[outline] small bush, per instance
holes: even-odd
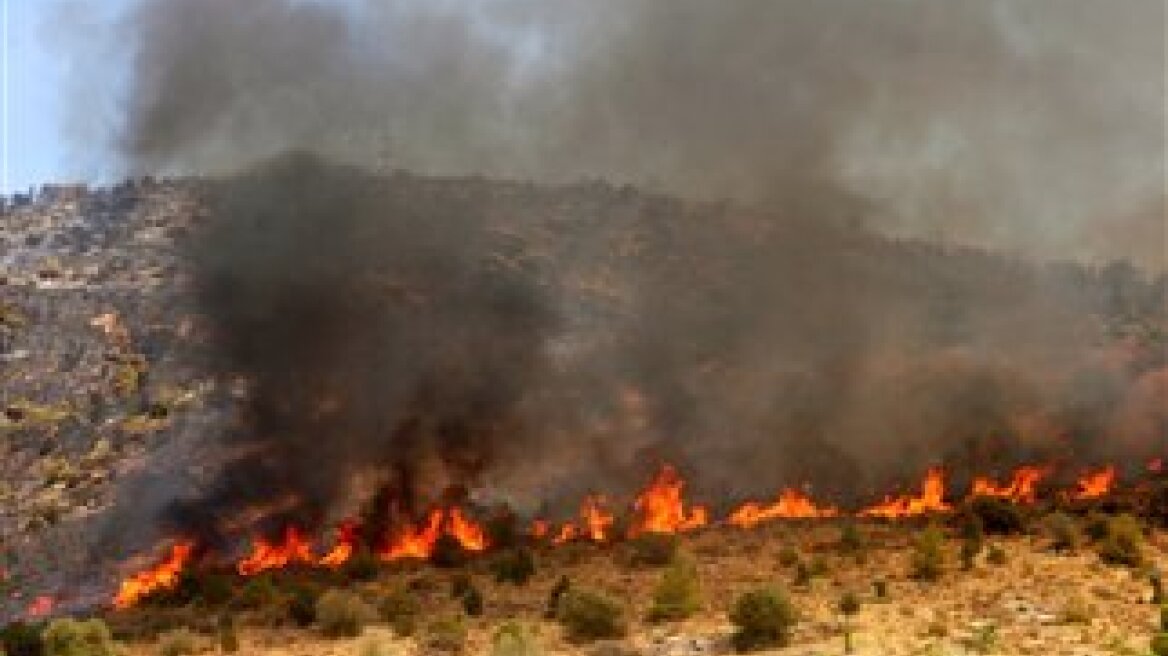
[[[0,632],[0,652],[9,656],[42,656],[44,652],[44,646],[42,638],[42,631],[40,627],[22,622],[15,622],[4,627]]]
[[[381,563],[377,556],[367,549],[359,549],[341,568],[342,575],[347,579],[356,582],[365,582],[375,580],[381,571]]]
[[[1008,558],[1005,550],[999,545],[992,545],[987,551],[986,561],[990,564],[996,566],[1003,566],[1007,564]]]
[[[470,617],[476,617],[481,616],[484,610],[484,602],[483,597],[479,589],[472,584],[465,592],[460,599],[460,602],[466,615]]]
[[[492,563],[492,569],[497,583],[510,583],[516,585],[525,585],[535,573],[535,560],[530,550],[525,548],[514,548],[501,553]]]
[[[485,531],[490,545],[495,548],[504,549],[512,548],[519,544],[521,536],[518,518],[510,508],[503,507],[496,510],[485,522]]]
[[[991,497],[978,497],[971,500],[966,507],[966,511],[979,519],[986,533],[1003,535],[1019,533],[1025,530],[1026,520],[1021,509],[1014,503],[1006,499]]]
[[[379,608],[381,616],[399,636],[406,637],[413,634],[416,626],[416,621],[421,609],[417,599],[407,590],[403,588],[392,588],[380,599]]]
[[[623,609],[620,604],[599,593],[585,590],[569,590],[560,597],[557,618],[566,630],[570,639],[580,641],[622,637],[626,631]]]
[[[225,616],[220,619],[217,629],[217,635],[219,648],[222,653],[238,653],[240,644],[234,620],[229,616]]]
[[[261,609],[277,603],[280,598],[280,594],[270,576],[264,575],[258,575],[248,579],[234,602],[241,608],[248,609]]]
[[[631,564],[638,566],[658,567],[667,565],[672,561],[678,550],[679,540],[675,534],[648,532],[640,535],[630,540],[629,545],[631,550],[630,559]]]
[[[879,600],[884,600],[888,599],[888,582],[883,579],[876,579],[873,583],[873,595]]]
[[[1150,646],[1150,650],[1154,656],[1168,656],[1168,632],[1160,632],[1151,639]]]
[[[302,586],[291,591],[288,601],[288,615],[295,625],[303,628],[311,625],[317,620],[317,603],[319,596],[318,592],[312,587]]]
[[[1168,632],[1168,605],[1161,605],[1160,610],[1159,625],[1161,631]]]
[[[732,638],[732,643],[737,651],[746,652],[768,647],[785,645],[797,620],[795,609],[782,592],[769,588],[762,588],[744,593],[736,600],[730,613],[730,620],[736,628]]]
[[[1068,514],[1061,512],[1056,512],[1047,517],[1045,524],[1051,539],[1051,547],[1054,551],[1067,552],[1075,550],[1079,545],[1081,538],[1077,522]]]
[[[558,617],[559,605],[562,598],[571,588],[570,579],[565,575],[561,575],[549,593],[545,616],[548,619],[554,619]]]
[[[801,561],[800,555],[794,548],[787,546],[780,550],[778,557],[779,564],[783,567],[792,567]]]
[[[808,572],[812,578],[818,578],[823,577],[830,573],[830,565],[827,559],[823,555],[818,555],[813,557],[808,566]]]
[[[697,567],[693,559],[684,554],[679,554],[663,573],[653,595],[651,607],[646,618],[652,622],[681,620],[689,617],[699,610],[701,606],[700,584]]]
[[[200,651],[199,639],[188,629],[180,628],[168,632],[160,636],[158,652],[160,656],[192,656]]]
[[[433,622],[427,626],[423,642],[426,648],[435,652],[451,654],[462,654],[465,648],[467,636],[467,630],[462,621],[456,618],[444,618]]]
[[[930,526],[919,534],[914,542],[914,548],[911,561],[913,578],[926,581],[934,581],[941,576],[944,563],[944,534],[936,526]]]
[[[343,590],[333,589],[321,595],[316,604],[316,617],[322,632],[328,637],[356,637],[361,633],[365,624],[373,620],[375,615],[375,611],[357,595]]]
[[[80,621],[68,618],[52,620],[43,633],[44,652],[45,656],[119,656],[121,650],[114,641],[106,624],[98,619]]]
[[[813,576],[810,566],[805,562],[801,560],[795,564],[793,579],[793,586],[801,589],[810,587]]]
[[[1109,518],[1105,515],[1096,511],[1092,511],[1087,515],[1084,526],[1084,531],[1088,538],[1093,542],[1097,542],[1106,538],[1108,534]]]
[[[1143,558],[1141,546],[1143,541],[1142,528],[1137,519],[1130,515],[1125,514],[1111,518],[1107,526],[1107,534],[1098,545],[1098,553],[1103,562],[1114,565],[1137,567],[1142,564]]]
[[[543,652],[533,632],[525,625],[515,622],[507,622],[499,627],[492,637],[492,647],[491,656],[542,656]]]
[[[469,558],[469,555],[457,538],[447,534],[444,534],[435,541],[429,561],[436,567],[443,568],[455,568],[464,566]]]
[[[856,523],[849,521],[842,526],[838,545],[841,552],[853,557],[859,562],[865,560],[867,545],[867,540]]]

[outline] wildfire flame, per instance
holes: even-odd
[[[664,465],[650,484],[634,501],[634,509],[637,516],[629,533],[634,536],[645,532],[674,533],[693,530],[708,524],[708,510],[703,506],[695,506],[687,511],[684,496],[685,481],[671,465]]]
[[[1013,472],[1009,483],[999,485],[996,481],[986,477],[978,477],[974,479],[970,496],[976,497],[981,496],[1002,498],[1018,503],[1031,504],[1037,501],[1038,486],[1051,472],[1050,467],[1025,466],[1017,469]]]
[[[872,517],[888,519],[895,519],[949,511],[952,506],[944,501],[946,491],[944,473],[941,468],[931,468],[926,474],[921,487],[921,493],[916,496],[886,497],[883,501],[857,513],[862,517]]]
[[[1116,481],[1117,471],[1114,466],[1108,466],[1098,470],[1085,473],[1078,479],[1075,490],[1071,493],[1071,497],[1076,500],[1087,500],[1100,498],[1110,493]]]
[[[281,569],[293,564],[313,565],[317,562],[310,542],[302,536],[301,531],[292,525],[285,530],[282,543],[274,543],[258,538],[254,540],[252,553],[237,564],[237,572],[243,576],[252,576],[271,569]]]
[[[834,517],[840,513],[837,508],[829,506],[820,507],[808,496],[796,488],[784,488],[775,502],[768,504],[756,502],[748,502],[739,507],[730,514],[726,521],[730,524],[742,528],[751,528],[761,523],[778,519],[804,519]]]
[[[466,551],[481,552],[491,547],[485,528],[458,506],[432,508],[421,521],[399,522],[375,553],[383,560],[428,559],[443,536],[451,537]],[[331,548],[318,557],[311,541],[298,527],[288,526],[279,541],[255,539],[250,553],[234,566],[242,577],[294,565],[336,568],[349,561],[360,545],[360,526],[354,521],[341,522]],[[687,504],[684,493],[686,482],[673,467],[665,464],[632,503],[632,520],[629,537],[649,532],[672,533],[688,531],[707,525],[711,519],[705,506]],[[727,516],[724,523],[746,529],[771,520],[828,518],[845,515],[837,507],[819,504],[799,488],[784,488],[773,502],[744,502]],[[544,518],[531,522],[530,537],[558,544],[580,539],[606,543],[616,536],[616,517],[604,495],[589,495],[581,504],[578,520],[563,523],[556,529]],[[161,562],[122,581],[113,603],[116,609],[130,608],[152,593],[174,588],[195,554],[196,543],[185,541],[175,543]],[[918,494],[885,497],[881,502],[851,514],[856,517],[894,519],[951,511],[953,506],[946,502],[945,472],[939,467],[926,471]],[[974,477],[968,497],[988,496],[1026,504],[1037,502],[1040,484],[1053,473],[1054,467],[1027,465],[1014,470],[1006,483],[987,477]],[[1118,473],[1114,465],[1081,474],[1073,490],[1064,493],[1071,499],[1087,500],[1105,497],[1116,486]],[[37,599],[30,611],[51,607],[52,600]]]
[[[194,554],[194,543],[187,541],[173,544],[167,557],[154,567],[134,575],[122,582],[113,602],[116,609],[124,609],[134,606],[143,598],[157,591],[172,589],[178,584],[181,574]]]

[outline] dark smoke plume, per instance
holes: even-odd
[[[660,458],[694,465],[700,491],[730,496],[805,480],[857,498],[940,460],[973,469],[1054,456],[1084,461],[1162,447],[1166,417],[1155,409],[1165,358],[1161,348],[1108,341],[1106,316],[1114,304],[1162,313],[1163,293],[1123,266],[1098,275],[1075,265],[1044,265],[916,239],[981,244],[1047,258],[1127,257],[1163,269],[1163,4],[1134,0],[1119,10],[1088,0],[938,3],[932,0],[753,2],[319,2],[284,0],[142,0],[122,25],[131,65],[117,152],[132,173],[218,173],[209,187],[211,226],[195,255],[202,303],[218,338],[224,367],[250,383],[246,416],[226,444],[242,450],[213,493],[178,508],[181,525],[202,531],[256,505],[295,496],[298,521],[322,521],[366,474],[397,487],[403,503],[432,499],[451,483],[533,504],[571,497],[587,485],[627,486]],[[666,190],[685,201],[597,184],[559,187],[372,174],[398,168],[436,175],[478,174],[555,183],[593,176]],[[1100,242],[1099,233],[1136,236]]]

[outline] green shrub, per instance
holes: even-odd
[[[994,497],[983,497],[973,498],[966,506],[966,511],[979,519],[985,532],[991,534],[1011,534],[1023,532],[1026,526],[1026,520],[1021,509],[1014,503],[1006,499]]]
[[[525,548],[514,548],[503,552],[496,557],[492,563],[492,569],[497,583],[510,583],[516,585],[525,585],[536,572],[534,557],[530,550]]]
[[[424,638],[422,642],[427,649],[433,652],[452,654],[462,654],[466,646],[467,632],[466,627],[459,618],[442,618],[431,623],[427,626]]]
[[[875,597],[879,600],[884,600],[888,599],[888,582],[884,579],[877,579],[873,581],[873,592]]]
[[[1168,632],[1168,605],[1161,604],[1159,610],[1160,610],[1159,619],[1159,625],[1161,631]]]
[[[1051,548],[1056,551],[1072,551],[1077,548],[1081,540],[1078,524],[1070,515],[1062,512],[1055,512],[1046,518],[1046,527],[1051,539]]]
[[[10,656],[44,656],[44,646],[42,638],[42,631],[40,627],[22,622],[15,622],[4,627],[0,632],[0,652]]]
[[[805,562],[801,560],[795,564],[793,579],[793,586],[801,589],[810,587],[813,578],[810,566]]]
[[[288,615],[295,625],[303,628],[312,625],[317,619],[316,607],[319,596],[318,590],[308,586],[300,586],[290,592],[288,600]]]
[[[736,650],[740,652],[754,651],[763,648],[785,645],[797,620],[795,609],[783,593],[770,587],[748,591],[737,598],[730,613],[730,620],[736,628],[731,640]]]
[[[219,648],[222,653],[238,653],[240,644],[234,620],[231,616],[225,616],[220,618],[217,628],[217,636]]]
[[[865,558],[867,546],[867,540],[855,522],[849,521],[844,524],[841,528],[838,545],[841,552],[855,558],[858,562],[862,562]]]
[[[630,561],[632,565],[654,567],[668,565],[673,559],[678,550],[679,540],[675,534],[648,532],[639,535],[629,541],[630,555]]]
[[[911,568],[913,578],[926,581],[934,581],[941,576],[944,564],[944,535],[938,527],[930,526],[919,533],[914,542],[911,560]]]
[[[277,603],[281,596],[270,576],[266,575],[259,575],[249,578],[234,602],[241,608],[248,609],[260,609]]]
[[[43,633],[44,651],[45,656],[119,656],[121,650],[114,641],[106,624],[98,618],[82,621],[66,618],[62,618],[51,621]]]
[[[464,572],[460,572],[453,575],[450,579],[450,594],[453,599],[459,600],[465,596],[474,586],[473,580],[470,575]]]
[[[812,578],[818,578],[826,576],[830,571],[830,565],[827,559],[821,555],[817,555],[812,558],[808,566],[808,572]]]
[[[472,617],[477,617],[482,615],[484,608],[484,602],[482,594],[477,587],[472,584],[464,593],[460,599],[460,602],[466,615]]]
[[[429,561],[436,567],[443,568],[453,568],[465,566],[469,555],[457,538],[444,533],[435,541]]]
[[[696,563],[687,554],[679,554],[663,573],[653,593],[652,604],[646,618],[652,622],[681,620],[689,617],[699,610],[701,606],[700,582]]]
[[[349,558],[341,568],[342,575],[348,580],[356,582],[365,582],[375,580],[381,571],[381,562],[376,555],[367,549],[360,549]]]
[[[160,656],[192,656],[200,651],[199,639],[188,629],[179,628],[160,635],[158,652]]]
[[[316,618],[322,632],[328,637],[354,637],[360,635],[365,624],[373,620],[375,616],[374,610],[356,594],[338,589],[332,589],[320,596],[316,603]]]
[[[620,604],[599,593],[585,590],[567,590],[559,600],[557,618],[566,630],[570,639],[578,641],[622,637],[626,631],[623,608]]]
[[[1096,511],[1092,511],[1087,515],[1084,526],[1084,531],[1088,538],[1093,542],[1101,541],[1107,537],[1109,528],[1109,518],[1105,515]]]
[[[780,550],[778,557],[779,564],[783,567],[792,567],[799,563],[801,559],[798,551],[788,545]]]
[[[987,551],[986,561],[990,564],[996,566],[1003,566],[1009,561],[1005,550],[999,545],[992,545]]]
[[[505,507],[496,510],[487,520],[484,527],[489,543],[493,548],[502,549],[510,549],[519,544],[521,536],[518,518],[510,508]]]
[[[1151,639],[1150,646],[1151,653],[1155,656],[1168,656],[1168,632],[1160,632]]]
[[[571,588],[571,583],[569,578],[565,575],[561,575],[549,593],[545,614],[546,619],[554,619],[558,617],[559,605],[562,598]]]
[[[854,649],[852,631],[851,617],[860,611],[861,605],[858,596],[850,592],[844,594],[841,598],[838,605],[838,609],[845,619],[843,625],[844,638],[845,642],[845,654],[852,654]]]
[[[379,608],[381,617],[387,622],[397,635],[404,637],[412,635],[415,629],[417,618],[421,610],[420,605],[415,597],[406,588],[392,588],[380,599]]]
[[[540,647],[535,635],[526,625],[515,622],[507,622],[500,626],[493,635],[491,656],[543,656],[543,651]]]
[[[1152,590],[1151,603],[1158,605],[1164,604],[1165,600],[1162,576],[1158,570],[1153,569],[1148,575],[1149,584]],[[1168,630],[1167,624],[1165,630]]]
[[[1098,546],[1098,553],[1103,562],[1110,564],[1132,567],[1138,567],[1144,562],[1141,547],[1143,540],[1142,528],[1137,519],[1130,515],[1125,514],[1114,517],[1108,522],[1106,535]]]

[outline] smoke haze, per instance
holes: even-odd
[[[439,480],[529,499],[571,498],[573,485],[637,480],[657,457],[698,464],[698,488],[738,494],[809,480],[842,496],[862,496],[928,464],[960,460],[971,469],[1068,453],[1077,460],[1154,451],[1164,438],[1162,351],[1102,345],[1099,299],[1074,267],[1026,265],[1015,259],[891,238],[897,236],[976,245],[1043,259],[1127,259],[1164,270],[1164,5],[1157,1],[1042,0],[1029,2],[825,1],[352,2],[273,0],[142,0],[118,27],[130,73],[112,146],[129,173],[222,173],[209,194],[211,225],[195,255],[202,305],[218,335],[225,367],[254,383],[240,440],[258,450],[226,471],[218,492],[177,509],[183,525],[202,525],[263,500],[298,493],[305,521],[322,520],[358,468],[380,468],[407,500],[433,498]],[[553,184],[595,177],[666,192],[692,202],[604,186],[531,187],[373,175],[398,168],[434,175],[480,175]],[[516,267],[498,265],[499,226],[559,232],[545,244],[555,256]],[[539,222],[559,214],[574,216],[576,228]],[[1161,312],[1163,299],[1150,290],[1140,303]],[[618,301],[589,301],[598,290]]]

